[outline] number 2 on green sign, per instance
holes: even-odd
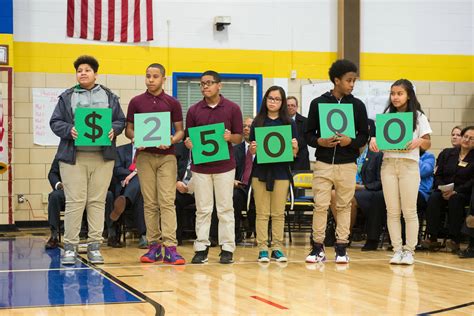
[[[149,123],[150,122],[154,122],[155,124],[154,128],[151,129],[149,133],[144,136],[143,139],[145,141],[159,141],[161,140],[161,136],[153,136],[153,134],[159,130],[161,125],[161,122],[159,118],[155,117],[149,117],[144,120],[145,125]]]

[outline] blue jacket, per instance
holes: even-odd
[[[420,157],[419,162],[420,176],[421,180],[420,182],[419,191],[423,196],[426,202],[427,201],[432,189],[433,185],[434,177],[435,157],[431,152],[426,152]]]
[[[50,126],[53,132],[60,138],[60,142],[58,148],[55,158],[63,162],[70,164],[75,164],[76,160],[76,147],[74,144],[74,140],[71,135],[71,131],[74,126],[74,116],[71,104],[71,99],[74,87],[63,92],[60,96],[57,104],[50,120]],[[100,87],[107,93],[109,106],[112,110],[112,127],[116,136],[122,133],[122,132],[125,127],[126,119],[120,105],[118,96],[114,94],[111,90],[103,86]],[[116,150],[115,137],[110,146],[103,146],[102,149],[104,159],[109,160],[115,160],[116,156]]]

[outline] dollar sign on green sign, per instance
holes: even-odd
[[[92,143],[93,142],[97,141],[95,140],[101,137],[103,133],[102,127],[96,124],[96,119],[100,119],[103,117],[99,114],[98,114],[94,111],[86,116],[85,119],[85,124],[92,129],[92,134],[84,133],[84,136],[91,139]]]

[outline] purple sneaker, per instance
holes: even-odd
[[[140,257],[140,261],[143,263],[154,263],[158,261],[162,261],[163,259],[162,252],[162,248],[161,244],[153,243],[149,245],[149,248],[148,252]]]
[[[169,247],[165,247],[165,254],[163,262],[166,263],[174,265],[183,265],[185,264],[185,260],[177,251],[176,246],[171,246]]]

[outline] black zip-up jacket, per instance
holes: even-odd
[[[355,163],[357,158],[360,154],[359,149],[367,143],[369,134],[368,127],[368,119],[365,104],[360,100],[351,95],[344,96],[341,100],[337,100],[330,91],[311,101],[305,133],[305,138],[308,145],[316,148],[315,156],[316,160],[331,164],[336,164]],[[334,148],[323,147],[318,145],[317,141],[321,136],[320,132],[319,111],[319,103],[348,103],[353,104],[353,108],[355,124],[356,137],[348,146],[342,147],[338,145]]]

